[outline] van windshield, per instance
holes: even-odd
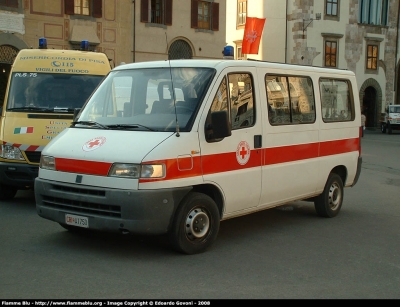
[[[400,106],[389,106],[389,112],[392,113],[400,113]]]
[[[195,117],[207,90],[215,73],[215,69],[207,68],[189,68],[168,68],[134,69],[117,70],[110,73],[85,106],[75,123],[75,127],[79,127],[99,129],[108,129],[156,131],[175,131],[178,123],[181,132],[190,131]],[[97,123],[87,125],[91,122]]]
[[[62,109],[68,112],[73,112],[74,108],[81,108],[87,99],[104,77],[105,76],[93,75],[51,74],[47,73],[28,73],[18,72],[12,74],[11,79],[7,105],[7,111],[24,112],[28,111],[49,112],[56,112]]]

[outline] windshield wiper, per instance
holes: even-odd
[[[108,128],[113,129],[121,129],[130,128],[135,129],[140,128],[144,128],[151,131],[157,131],[149,127],[143,125],[137,124],[115,124],[113,125],[107,125]]]
[[[97,122],[93,121],[75,121],[70,125],[74,126],[78,124],[83,125],[91,126],[100,128],[105,129],[109,129],[109,127],[101,124]]]
[[[73,112],[75,108],[61,107],[54,107],[54,111],[57,112]]]
[[[9,108],[6,110],[15,111],[19,110],[22,111],[32,111],[49,112],[54,110],[52,108],[44,107],[40,107],[26,106],[24,107],[19,107]]]

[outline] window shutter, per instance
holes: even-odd
[[[140,21],[143,22],[148,22],[148,1],[150,0],[141,0],[141,8],[140,13],[141,11],[141,17]]]
[[[198,28],[198,1],[196,0],[192,0],[191,3],[191,28]]]
[[[212,30],[214,31],[218,31],[219,29],[219,3],[213,3],[212,6]]]
[[[166,15],[165,24],[168,25],[172,25],[172,9],[173,11],[172,4],[172,0],[166,0],[166,13],[165,17]]]
[[[93,0],[93,11],[92,16],[96,18],[102,18],[102,0]]]
[[[65,8],[65,14],[72,15],[74,15],[74,0],[64,0]]]

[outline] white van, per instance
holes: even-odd
[[[344,187],[356,185],[361,169],[361,114],[355,75],[351,71],[253,61],[226,60],[176,60],[127,64],[114,68],[94,93],[75,119],[74,123],[49,143],[42,152],[39,175],[35,182],[36,212],[42,217],[56,222],[70,231],[88,229],[119,232],[123,234],[169,234],[172,245],[177,251],[189,254],[203,252],[211,246],[216,239],[221,221],[300,200],[313,201],[318,216],[335,217],[343,205]],[[157,88],[158,97],[154,97]]]

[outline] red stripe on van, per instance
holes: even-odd
[[[60,158],[55,158],[56,171],[70,172],[82,174],[95,175],[107,176],[109,170],[113,163],[105,162],[99,162],[91,161],[79,160]]]
[[[166,177],[158,179],[140,179],[139,183],[188,178],[216,173],[240,170],[267,165],[298,161],[308,159],[356,151],[359,152],[360,141],[358,137],[353,139],[339,140],[318,143],[304,144],[252,150],[249,161],[244,165],[239,164],[236,157],[236,152],[208,155],[200,157],[174,159],[150,161],[144,162],[147,164],[157,164],[162,163],[166,165]],[[108,162],[99,162],[67,159],[63,158],[56,158],[56,168],[58,171],[73,172],[82,174],[107,176],[112,163]]]
[[[320,145],[320,152],[319,156],[326,156],[345,153],[350,152],[357,151],[358,153],[359,149],[359,138],[353,138],[355,139],[350,139],[340,140],[321,142]]]
[[[162,178],[149,179],[145,179],[141,178],[139,181],[140,183],[160,181],[171,180],[176,179],[189,178],[198,176],[202,176],[201,165],[201,161],[199,156],[189,158],[182,158],[176,159],[164,160],[148,161],[143,164],[166,164],[166,177]]]
[[[202,157],[203,161],[203,171],[204,175],[216,173],[232,171],[251,168],[254,167],[261,167],[261,159],[262,149],[255,149],[251,151],[249,161],[244,165],[240,165],[237,160],[236,156],[236,152],[231,152],[220,154],[208,155]]]
[[[309,159],[318,157],[318,153],[319,145],[318,143],[312,143],[308,144],[304,144],[288,146],[284,146],[272,148],[268,148],[264,150],[264,154],[265,158],[264,161],[264,165],[269,165],[295,161]]]

